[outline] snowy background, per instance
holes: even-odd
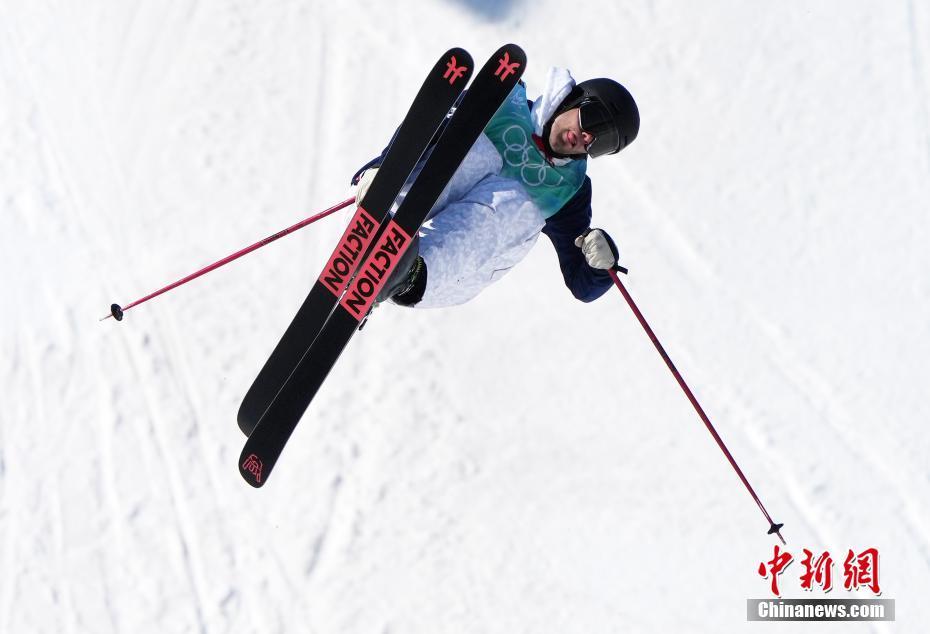
[[[0,7],[0,256],[2,260],[0,387],[0,632],[137,632],[587,632],[927,631],[930,581],[930,370],[930,6],[924,2],[749,2],[445,0],[410,2],[279,0],[1,0]],[[841,566],[846,549],[880,548],[882,597],[897,599],[897,623],[844,625],[746,623],[745,600],[769,595],[756,566],[773,554],[765,522],[617,292],[585,306],[568,295],[545,237],[517,269],[470,304],[446,311],[381,310],[349,348],[295,434],[267,487],[253,491],[236,473],[242,438],[234,419],[241,398],[319,272],[348,216],[335,216],[127,314],[123,323],[97,321],[114,301],[125,303],[350,195],[346,179],[385,144],[435,56],[453,44],[466,47],[479,62],[507,40],[521,44],[531,60],[525,78],[534,97],[549,65],[567,66],[580,78],[610,74],[630,87],[643,113],[639,140],[620,155],[592,162],[596,224],[612,232],[632,273],[625,282],[784,532],[791,552],[829,549]],[[800,597],[798,560],[781,579],[785,597]]]

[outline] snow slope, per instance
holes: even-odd
[[[526,48],[530,95],[550,64],[567,65],[579,78],[609,74],[629,85],[643,112],[640,139],[620,156],[592,162],[596,218],[620,243],[629,288],[787,537],[790,551],[880,548],[883,597],[897,599],[897,623],[835,626],[855,631],[919,632],[930,618],[930,439],[925,391],[930,379],[930,6],[921,2],[678,2],[651,0],[582,3],[444,0],[416,3],[210,0],[132,1],[3,0],[0,23],[0,232],[4,302],[0,362],[0,632],[691,632],[798,631],[790,625],[746,623],[745,600],[768,594],[755,568],[773,552],[764,522],[617,292],[584,306],[566,292],[545,238],[515,271],[468,305],[444,311],[381,310],[348,350],[293,437],[268,486],[256,492],[239,479],[235,464],[243,439],[233,420],[241,397],[318,273],[347,217],[333,217],[127,314],[123,324],[96,321],[113,301],[124,303],[347,196],[350,173],[384,145],[434,55],[453,44],[481,59],[507,40]],[[800,597],[796,562],[782,580],[786,596]]]

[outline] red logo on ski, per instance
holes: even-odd
[[[510,59],[509,52],[505,52],[502,59],[498,60],[500,65],[495,73],[495,76],[499,76],[502,82],[505,81],[508,76],[515,73],[520,66],[520,62],[511,62]]]
[[[366,316],[377,296],[409,245],[411,238],[401,227],[391,220],[372,252],[360,269],[340,303],[359,322]]]
[[[242,464],[242,468],[247,472],[251,473],[256,483],[261,484],[263,463],[255,454],[250,454]]]
[[[458,66],[457,61],[455,56],[451,56],[450,60],[447,64],[447,69],[443,77],[445,79],[449,79],[450,85],[455,83],[455,81],[462,77],[468,69],[466,66]]]
[[[347,285],[357,262],[368,248],[374,237],[378,225],[375,221],[360,205],[355,215],[349,224],[318,280],[331,291],[337,297],[341,296]]]

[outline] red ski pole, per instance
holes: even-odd
[[[717,432],[703,409],[677,369],[619,278],[618,271],[626,273],[626,269],[615,265],[609,272],[615,284],[622,294],[661,356],[711,434],[770,525],[768,534],[776,534],[782,542],[786,543],[780,532],[783,523],[775,523]]]
[[[100,321],[113,317],[118,321],[122,320],[125,311],[171,290],[245,255],[299,229],[355,203],[356,198],[352,197],[270,236],[222,259],[146,296],[139,299],[123,307],[117,304],[111,304],[111,313],[100,319]]]

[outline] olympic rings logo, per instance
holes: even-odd
[[[542,162],[532,162],[530,152],[537,149],[527,136],[525,131],[518,125],[511,125],[503,131],[502,138],[505,147],[503,158],[508,165],[515,168],[519,168],[521,179],[527,186],[534,187],[544,186],[549,187],[558,187],[564,182],[564,178],[543,160]]]

